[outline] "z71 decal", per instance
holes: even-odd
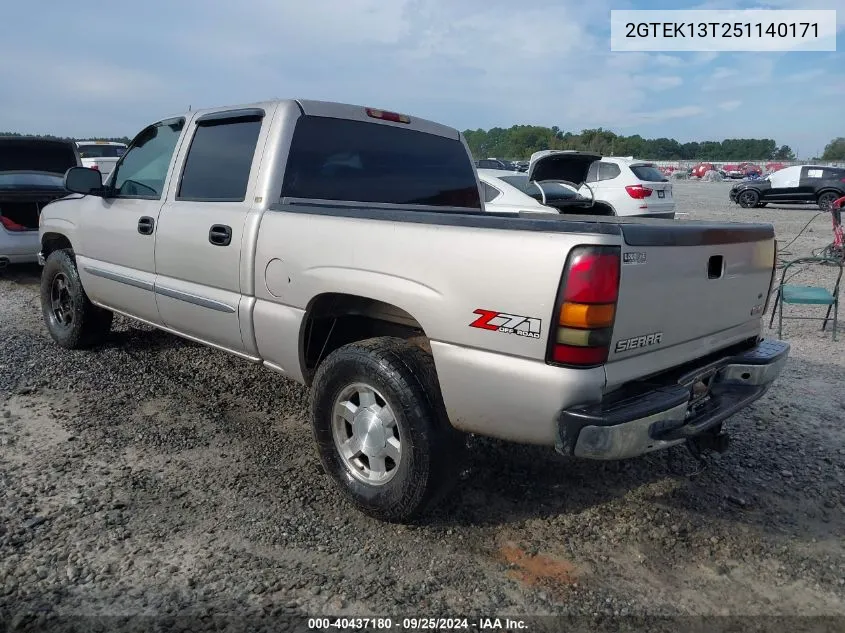
[[[539,339],[541,334],[541,319],[510,314],[490,310],[476,309],[473,313],[481,316],[468,325],[471,327],[526,337]]]
[[[621,340],[616,343],[615,352],[622,352],[649,346],[659,344],[662,342],[662,332],[658,332],[650,334],[639,336]]]

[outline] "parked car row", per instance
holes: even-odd
[[[675,212],[672,184],[653,164],[629,158],[612,158],[588,153],[565,150],[546,150],[533,154],[525,174],[499,169],[479,169],[479,178],[482,184],[487,210],[507,212],[514,211],[564,213],[586,213],[598,215],[674,218]]]
[[[571,458],[617,460],[687,443],[696,451],[727,448],[724,420],[762,396],[780,373],[790,349],[786,343],[761,339],[761,321],[775,266],[774,230],[770,224],[685,222],[495,212],[483,202],[478,175],[460,132],[438,123],[380,109],[305,100],[274,101],[191,111],[150,124],[135,137],[105,183],[98,171],[74,165],[64,173],[64,188],[72,194],[41,209],[38,243],[41,272],[41,308],[46,329],[58,346],[70,349],[94,346],[108,335],[115,312],[262,365],[310,387],[312,431],[324,470],[352,503],[370,515],[390,521],[408,521],[436,503],[465,467],[465,432],[553,448]],[[509,185],[516,210],[535,210],[524,198],[565,213],[599,204],[590,192],[619,189],[637,205],[671,201],[671,190],[647,163],[610,161],[585,152],[539,152],[524,173],[494,170],[490,187]],[[53,175],[80,160],[72,148],[46,170]]]

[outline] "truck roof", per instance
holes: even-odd
[[[460,138],[460,133],[457,129],[423,118],[403,113],[410,121],[406,123],[393,122],[377,118],[367,112],[394,112],[371,106],[367,106],[325,101],[301,99],[272,99],[258,102],[214,107],[194,110],[182,113],[176,116],[186,116],[190,114],[201,116],[229,110],[252,109],[270,110],[281,104],[296,104],[301,112],[305,115],[344,119],[389,125],[400,125],[409,129],[421,132],[438,135],[456,140]]]

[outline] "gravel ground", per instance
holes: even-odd
[[[432,516],[416,527],[381,524],[349,509],[321,471],[306,418],[307,391],[277,375],[218,352],[117,318],[111,342],[95,351],[67,352],[52,343],[40,321],[37,266],[0,273],[0,620],[22,629],[45,624],[50,616],[191,616],[191,630],[214,626],[211,616],[228,615],[243,623],[262,614],[283,620],[282,614],[491,616],[560,614],[596,618],[625,615],[646,618],[654,631],[663,616],[740,616],[745,628],[761,621],[756,615],[838,616],[825,631],[845,626],[845,550],[842,539],[845,502],[845,331],[837,344],[813,322],[787,321],[785,336],[793,345],[792,357],[775,389],[729,422],[734,442],[727,454],[709,457],[705,470],[682,449],[611,464],[565,460],[550,450],[471,438],[470,466],[455,494]],[[806,208],[741,209],[727,202],[728,183],[675,183],[678,210],[695,219],[773,221],[782,244],[794,238],[817,210]],[[788,249],[795,257],[832,241],[829,217],[823,214]]]

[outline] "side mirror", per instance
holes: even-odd
[[[65,189],[71,192],[86,195],[103,195],[103,189],[102,176],[99,171],[84,167],[71,167],[66,172],[64,178],[64,185]]]

